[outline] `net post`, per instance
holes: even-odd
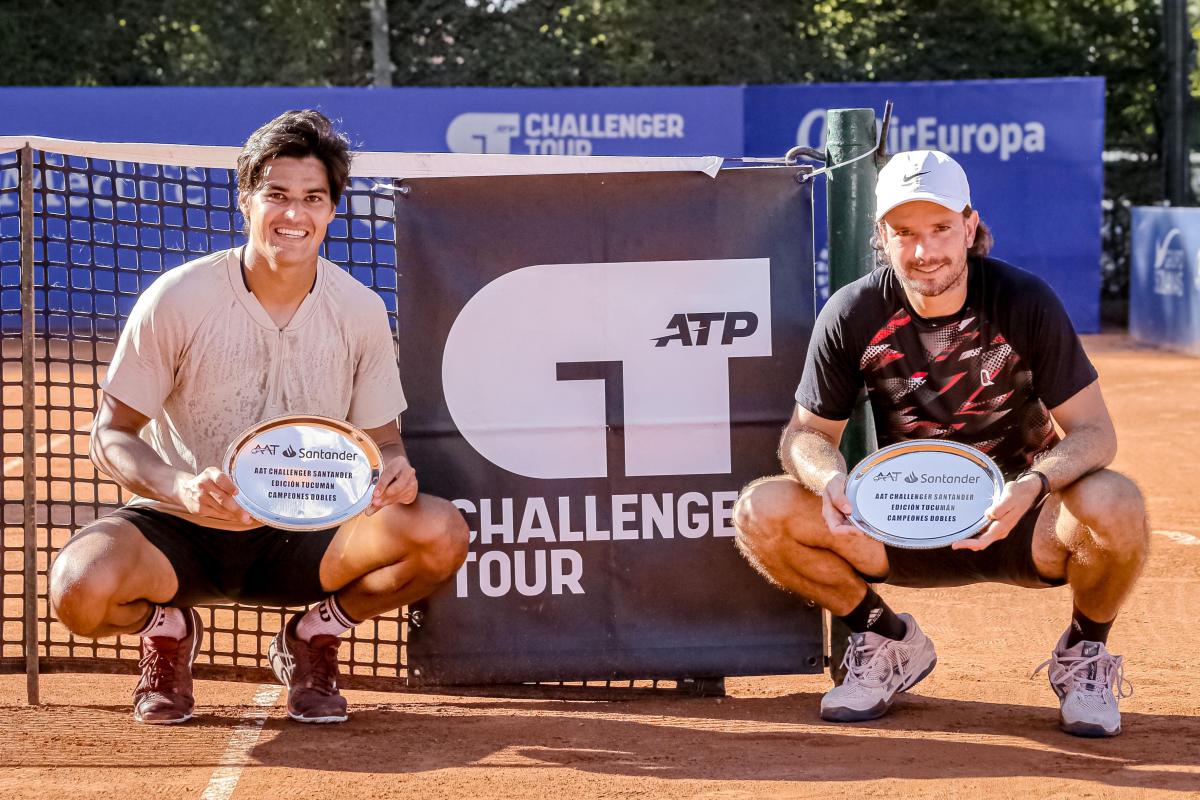
[[[875,253],[871,244],[875,223],[875,186],[879,169],[874,158],[865,158],[827,173],[827,237],[829,253],[830,293],[869,273],[875,266]],[[877,147],[876,120],[872,109],[828,109],[826,120],[827,141],[826,158],[827,166],[834,167]],[[872,417],[864,394],[859,399],[843,434],[840,447],[848,466],[852,466],[877,447]],[[845,675],[841,666],[849,631],[839,622],[828,616],[830,671],[836,683]]]
[[[23,546],[24,563],[23,586],[23,621],[27,695],[28,705],[39,704],[38,598],[35,446],[34,335],[34,270],[33,149],[27,145],[19,151],[20,173],[20,294],[22,362],[22,410]]]

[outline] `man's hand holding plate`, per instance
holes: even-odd
[[[383,507],[393,504],[410,504],[415,501],[418,493],[418,484],[415,471],[405,456],[401,455],[389,460],[381,472],[370,503],[365,512],[365,516],[371,516]]]
[[[822,515],[831,533],[835,535],[860,535],[863,533],[850,521],[850,516],[853,510],[852,504],[845,492],[847,477],[846,473],[838,473],[827,482],[822,497]]]
[[[241,507],[234,498],[238,491],[237,486],[229,476],[216,467],[209,467],[199,474],[188,477],[181,476],[176,482],[176,494],[183,506],[189,513],[248,525],[254,522],[253,517]]]
[[[1034,507],[1041,495],[1040,481],[1018,479],[1006,483],[999,499],[983,513],[991,521],[981,533],[974,537],[954,542],[951,548],[980,551],[992,544],[1007,537],[1023,516]]]

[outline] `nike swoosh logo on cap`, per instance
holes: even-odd
[[[906,175],[902,178],[903,182],[908,182],[914,180],[918,177],[922,175],[929,174],[930,171],[920,172],[914,173],[910,175]]]

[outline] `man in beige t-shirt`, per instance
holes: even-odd
[[[134,632],[143,638],[142,676],[135,693],[135,720],[151,723],[185,722],[193,713],[191,669],[203,635],[194,605],[228,600],[273,605],[318,604],[290,619],[270,646],[270,665],[288,689],[288,715],[301,722],[341,722],[348,716],[337,686],[338,637],[359,622],[423,598],[451,577],[465,558],[468,534],[463,518],[448,501],[420,493],[401,441],[398,418],[405,407],[385,305],[375,293],[317,254],[350,172],[346,142],[317,111],[286,112],[251,135],[238,161],[239,206],[247,221],[249,244],[192,261],[161,276],[139,299],[117,346],[92,432],[91,453],[96,465],[136,496],[128,505],[78,531],[56,558],[51,573],[51,599],[60,620],[76,634],[95,637]],[[379,445],[385,461],[368,510],[336,528],[300,533],[273,528],[251,518],[233,498],[238,489],[220,467],[226,448],[246,427],[283,414],[311,414],[343,419],[365,430]]]

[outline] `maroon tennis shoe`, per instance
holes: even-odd
[[[272,641],[268,651],[270,665],[276,676],[288,690],[287,710],[290,718],[303,723],[339,723],[348,720],[347,703],[338,690],[338,652],[341,640],[337,636],[317,635],[306,643],[294,634],[301,614],[295,614]]]
[[[149,724],[173,724],[185,722],[192,718],[194,705],[192,667],[200,649],[202,628],[198,613],[192,608],[182,609],[187,633],[181,640],[168,637],[141,637],[141,676],[134,693],[134,720]]]

